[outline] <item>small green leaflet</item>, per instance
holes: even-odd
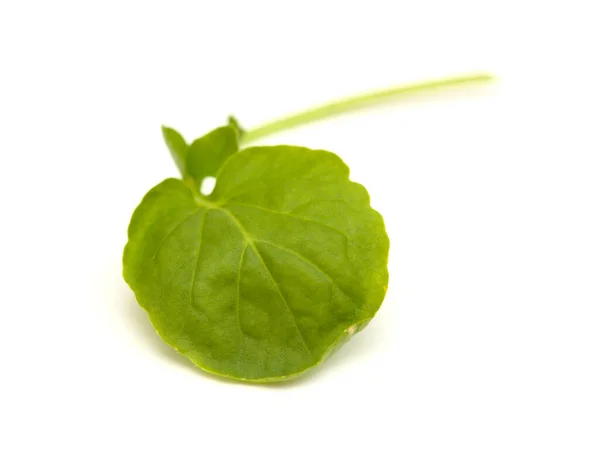
[[[168,179],[151,189],[134,212],[128,231],[129,240],[124,251],[124,276],[161,337],[203,370],[242,380],[263,382],[289,379],[319,364],[372,319],[383,301],[388,281],[387,262],[389,242],[381,216],[370,207],[368,194],[362,186],[349,180],[349,170],[339,157],[330,152],[290,146],[254,147],[237,151],[237,131],[231,126],[224,126],[187,145],[175,131],[168,129],[167,145],[184,166],[184,180]],[[210,196],[201,195],[198,188],[205,176],[216,176],[216,185]]]
[[[241,145],[307,123],[398,98],[440,88],[492,81],[490,74],[477,74],[390,88],[340,100],[283,118],[246,132],[232,116],[225,125],[188,144],[177,131],[163,126],[163,136],[183,179],[167,179],[148,192],[132,216],[123,257],[123,275],[163,340],[205,371],[244,381],[263,382],[289,380],[320,364],[371,321],[383,302],[388,282],[387,266],[389,242],[382,217],[370,207],[369,195],[362,186],[349,180],[349,169],[338,156],[330,152],[293,146],[252,147],[239,150]],[[205,178],[217,178],[211,195],[200,193]]]
[[[219,169],[226,159],[238,151],[238,136],[235,128],[228,126],[224,126],[216,129],[193,142],[188,149],[186,166],[188,175],[194,180],[197,185],[201,185],[204,178],[209,177],[215,177]],[[210,157],[205,155],[210,153]]]
[[[188,146],[185,140],[178,132],[173,129],[163,126],[162,130],[164,139],[175,163],[182,175],[185,175],[186,171],[186,162]]]

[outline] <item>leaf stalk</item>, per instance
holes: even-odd
[[[409,97],[430,91],[466,85],[488,83],[495,78],[490,74],[478,74],[459,76],[393,87],[365,94],[354,96],[331,102],[321,106],[284,117],[246,131],[241,141],[246,145],[265,137],[303,125],[367,107],[389,102],[401,97]]]

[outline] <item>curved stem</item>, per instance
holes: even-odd
[[[316,108],[297,113],[252,129],[246,132],[243,137],[242,142],[247,144],[261,138],[305,124],[362,108],[386,102],[402,96],[410,96],[431,90],[462,85],[487,82],[492,80],[493,76],[489,74],[478,74],[474,75],[463,76],[394,87],[332,102]]]

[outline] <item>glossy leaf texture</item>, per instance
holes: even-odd
[[[128,230],[129,240],[124,251],[124,276],[161,337],[203,370],[242,380],[262,382],[289,379],[319,364],[374,317],[384,299],[388,280],[387,263],[389,244],[382,217],[370,207],[369,195],[362,185],[349,181],[349,170],[339,157],[329,152],[289,146],[248,148],[227,157],[217,173],[215,190],[207,198],[181,180],[168,179],[151,189],[135,211]]]

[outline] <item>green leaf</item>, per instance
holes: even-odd
[[[209,176],[214,177],[227,158],[238,151],[238,134],[236,129],[231,126],[223,126],[214,130],[200,138],[196,139],[189,147],[186,166],[188,175],[193,178],[197,185],[200,186],[204,178]]]
[[[171,128],[163,126],[162,129],[163,137],[168,148],[182,176],[186,176],[186,157],[188,146],[186,142],[179,132]]]
[[[229,157],[216,174],[216,187],[207,198],[180,180],[168,179],[151,189],[134,212],[128,231],[129,240],[124,253],[124,276],[161,337],[203,370],[242,380],[263,382],[289,379],[319,364],[374,317],[384,298],[388,280],[387,262],[389,242],[381,215],[370,207],[368,192],[362,186],[350,181],[348,167],[333,153],[289,146],[247,148]]]
[[[228,116],[228,125],[234,129],[235,130],[239,140],[242,138],[245,133],[245,131],[240,125],[236,118],[232,116]]]

